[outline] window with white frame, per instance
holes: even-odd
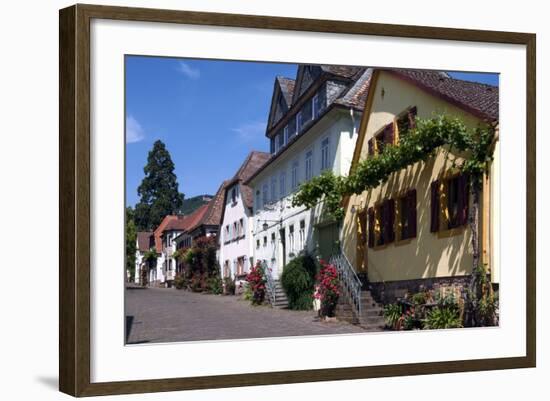
[[[330,142],[328,137],[324,139],[323,139],[321,143],[321,170],[326,170],[329,168],[330,146]]]
[[[290,224],[292,225],[289,225],[289,248],[290,252],[294,252],[295,251],[294,232],[294,224]]]
[[[281,198],[285,196],[286,196],[286,172],[284,171],[280,173],[279,178],[279,195]]]
[[[268,187],[267,183],[264,183],[262,186],[262,205],[266,205],[268,202]]]
[[[277,179],[274,175],[272,178],[271,176],[271,199],[270,197],[271,202],[275,202],[277,198],[276,189]]]
[[[287,124],[284,128],[283,133],[284,131],[284,142],[285,146],[289,142],[290,138],[289,126]]]
[[[242,217],[239,221],[239,235],[240,237],[244,237],[245,235],[244,224],[244,220]]]
[[[301,131],[303,122],[302,119],[302,113],[303,112],[299,111],[296,116],[296,132],[298,133]]]
[[[302,250],[304,249],[305,245],[305,220],[301,220],[299,224],[299,249]]]
[[[312,111],[313,119],[314,119],[318,116],[319,112],[318,107],[319,96],[317,92],[313,97],[312,102]]]
[[[293,191],[297,189],[299,184],[299,176],[298,178],[299,170],[299,164],[298,160],[296,160],[292,163],[291,176],[291,183],[292,189]]]
[[[237,222],[234,222],[233,225],[233,239],[236,240],[239,236],[238,230],[238,226]]]
[[[278,152],[280,147],[279,140],[279,134],[276,134],[274,138],[274,145],[275,147],[274,150],[276,154]]]
[[[285,144],[285,135],[284,130],[282,131],[280,131],[279,135],[278,133],[279,147],[278,145],[279,150],[283,148]]]
[[[305,177],[306,181],[310,181],[313,176],[313,152],[314,151],[310,150],[306,152],[305,161]]]

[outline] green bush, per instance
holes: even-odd
[[[210,293],[215,294],[217,295],[222,293],[223,292],[222,281],[220,277],[218,276],[214,276],[209,278],[206,280],[206,288]]]
[[[305,255],[296,258],[291,261],[284,267],[281,279],[281,283],[288,299],[288,305],[289,309],[298,310],[308,310],[313,308],[313,295],[315,282],[315,278],[318,268],[316,261],[310,255]]]
[[[459,328],[463,327],[458,308],[453,306],[437,306],[427,313],[426,318],[424,322],[424,329],[438,329]]]
[[[176,289],[182,289],[187,287],[188,283],[188,281],[183,274],[177,274],[174,280],[174,285]]]
[[[235,283],[231,277],[225,277],[223,281],[224,285],[224,294],[227,295],[235,295],[236,287]]]
[[[402,315],[402,307],[398,304],[388,304],[384,306],[383,316],[387,326],[390,328],[396,328],[398,322]]]
[[[253,292],[249,284],[247,283],[245,283],[243,287],[243,293],[242,295],[244,300],[247,301],[251,301],[253,297]]]

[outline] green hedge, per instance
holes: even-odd
[[[310,310],[313,306],[313,298],[315,279],[318,269],[318,265],[314,258],[308,255],[304,255],[294,259],[285,266],[283,272],[281,279],[281,283],[288,299],[289,305],[289,309],[298,310]]]

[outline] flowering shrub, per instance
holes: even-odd
[[[336,267],[321,260],[320,261],[321,268],[318,276],[319,288],[316,296],[321,302],[321,316],[334,317],[336,307],[340,293],[340,284]]]
[[[253,305],[259,305],[263,303],[265,297],[266,289],[266,284],[264,274],[264,270],[259,260],[254,267],[250,271],[247,275],[246,280],[252,293],[252,298],[251,300]]]

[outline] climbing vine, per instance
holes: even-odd
[[[453,166],[469,176],[475,187],[479,186],[483,175],[487,170],[493,158],[495,132],[493,126],[487,125],[472,129],[467,128],[461,119],[443,115],[428,119],[417,119],[415,127],[401,134],[398,146],[385,146],[382,153],[369,157],[358,163],[355,169],[346,177],[334,175],[330,170],[306,182],[302,183],[292,202],[294,206],[304,206],[311,208],[323,201],[324,210],[338,220],[342,219],[344,212],[342,205],[342,198],[354,194],[360,194],[364,191],[375,188],[386,182],[392,173],[397,172],[420,161],[425,161],[434,155],[438,148],[446,145],[446,154],[457,152],[463,154],[463,159],[459,164],[453,158]]]

